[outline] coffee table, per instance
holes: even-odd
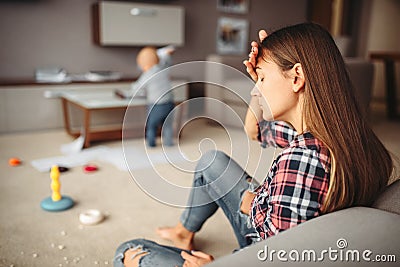
[[[99,111],[106,111],[125,110],[128,108],[143,107],[147,106],[145,98],[129,99],[122,99],[115,95],[113,90],[108,90],[97,92],[89,91],[89,92],[74,90],[76,91],[66,91],[61,93],[62,106],[64,121],[64,128],[68,134],[74,137],[79,137],[83,133],[85,137],[84,147],[89,147],[92,141],[122,139],[122,123],[118,126],[103,127],[102,129],[93,129],[91,123],[91,118],[93,113]],[[78,108],[83,113],[82,130],[80,131],[73,130],[71,125],[70,110],[72,106]],[[180,94],[175,94],[175,103],[178,104],[186,100],[188,95],[188,86],[179,82],[174,82],[180,84],[185,87],[184,90],[179,90]],[[179,109],[178,118],[178,124],[180,124],[182,119],[184,109]],[[143,135],[143,130],[142,133],[137,133],[137,137]],[[133,135],[128,137],[134,137],[135,133],[130,133]]]

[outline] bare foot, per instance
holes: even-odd
[[[185,228],[184,228],[182,224],[178,223],[178,225],[174,227],[160,227],[156,229],[156,233],[162,238],[171,241],[174,245],[176,247],[186,250],[193,250],[193,243],[194,233],[189,231]]]

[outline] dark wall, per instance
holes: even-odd
[[[97,0],[42,0],[20,1],[0,1],[0,33],[2,37],[0,48],[0,79],[25,78],[33,78],[35,69],[40,67],[59,66],[65,68],[70,74],[84,73],[90,70],[109,70],[118,71],[127,76],[138,76],[138,71],[135,65],[135,56],[140,47],[102,47],[95,45],[92,41],[91,14],[91,6]],[[280,1],[268,0],[250,0],[250,8],[248,14],[240,15],[224,13],[217,10],[217,0],[162,0],[158,1],[137,1],[167,5],[180,5],[185,7],[185,45],[177,50],[173,58],[176,63],[195,60],[205,60],[207,55],[215,53],[216,49],[215,40],[217,19],[222,16],[248,19],[250,25],[249,38],[253,41],[257,36],[257,31],[262,28],[270,29],[305,21],[307,13],[307,0],[284,0]]]

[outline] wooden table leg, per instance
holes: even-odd
[[[73,135],[72,134],[71,128],[69,115],[68,102],[65,98],[62,98],[63,118],[64,116],[64,127],[66,131],[69,135]]]
[[[370,60],[382,60],[384,64],[384,70],[386,90],[386,101],[387,115],[388,119],[395,120],[400,119],[400,117],[397,112],[397,101],[395,73],[395,62],[400,61],[400,53],[396,52],[375,51],[370,53]]]
[[[90,146],[91,137],[90,134],[90,111],[89,109],[85,109],[84,112],[84,119],[83,123],[84,131],[85,140],[84,147],[87,148]]]
[[[396,119],[398,118],[397,111],[397,100],[396,91],[395,72],[394,61],[389,59],[387,59],[383,62],[385,62],[385,66],[386,86],[386,96],[387,110],[387,114],[389,119]]]

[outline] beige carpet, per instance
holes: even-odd
[[[91,174],[85,174],[79,166],[61,175],[61,194],[71,196],[77,203],[71,210],[55,213],[43,211],[40,207],[40,202],[50,195],[50,181],[49,174],[39,172],[29,164],[32,160],[60,155],[60,145],[73,141],[61,130],[52,131],[6,135],[0,135],[0,213],[0,266],[111,266],[115,249],[121,242],[135,238],[147,238],[164,244],[168,243],[158,239],[154,232],[156,226],[173,225],[181,213],[181,209],[164,204],[149,196],[140,189],[128,172],[119,170],[114,165],[100,161],[95,162],[100,168],[98,172]],[[231,130],[227,133],[221,129],[207,124],[203,121],[197,121],[187,126],[184,130],[180,144],[182,151],[192,159],[196,159],[202,151],[214,146],[218,149],[237,155],[236,160],[261,180],[268,169],[275,150],[261,150],[257,143],[250,143],[250,153],[246,152],[247,142],[236,143],[228,140],[242,140],[243,132],[239,129]],[[233,233],[223,214],[219,212],[208,221],[196,239],[196,247],[218,257],[232,252],[237,246]],[[400,123],[387,122],[381,119],[374,121],[374,129],[378,135],[395,155],[400,156],[400,140],[398,136],[400,129]],[[156,166],[161,176],[165,176],[173,183],[181,185],[191,185],[191,173],[181,172],[167,164]],[[78,218],[79,213],[91,208],[98,209],[107,214],[106,220],[96,226],[81,226]],[[20,157],[24,163],[18,167],[10,167],[7,160],[12,157]],[[145,178],[152,173],[149,169],[137,170],[135,174]],[[117,141],[98,144],[110,147],[119,147],[122,143]],[[208,137],[215,143],[208,141],[199,142]],[[258,159],[261,159],[262,167],[258,168]],[[141,139],[133,142],[140,146]],[[232,149],[231,143],[235,144]]]
[[[154,199],[142,191],[131,177],[129,172],[118,170],[114,165],[100,161],[92,162],[99,166],[99,171],[91,174],[85,174],[80,166],[60,175],[61,193],[74,199],[76,203],[74,207],[66,211],[54,213],[45,211],[40,208],[40,202],[51,194],[49,173],[39,172],[29,164],[33,160],[61,155],[60,148],[62,144],[68,143],[73,140],[61,130],[53,131],[0,135],[0,169],[0,266],[111,266],[115,250],[120,243],[133,238],[147,238],[165,244],[169,243],[158,239],[154,232],[156,226],[174,225],[177,221],[182,209],[164,204]],[[229,152],[233,149],[241,152],[236,160],[246,166],[246,153],[242,153],[247,145],[242,142],[240,147],[231,148],[229,139],[238,140],[244,137],[241,129],[229,130],[229,133],[201,121],[190,123],[184,130],[180,143],[181,150],[193,160],[199,157],[200,153],[212,147]],[[231,253],[237,246],[233,233],[222,212],[218,212],[213,218],[209,220],[196,238],[196,247],[217,257]],[[275,152],[271,150],[261,155],[261,150],[257,144],[251,143],[252,150],[248,167],[249,173],[258,173],[259,178],[264,176]],[[178,170],[166,164],[154,166],[159,173],[173,183],[180,185],[190,186],[193,175]],[[88,209],[97,209],[107,214],[106,220],[96,226],[81,226],[79,220],[79,214]],[[12,157],[20,157],[24,163],[17,167],[10,167],[7,160]],[[135,175],[145,177],[153,174],[149,169],[135,170]],[[97,143],[112,148],[121,146],[121,141]],[[263,168],[257,169],[257,160],[261,157],[269,165]],[[141,145],[142,140],[130,141],[132,145]],[[161,147],[154,150],[161,151]]]

